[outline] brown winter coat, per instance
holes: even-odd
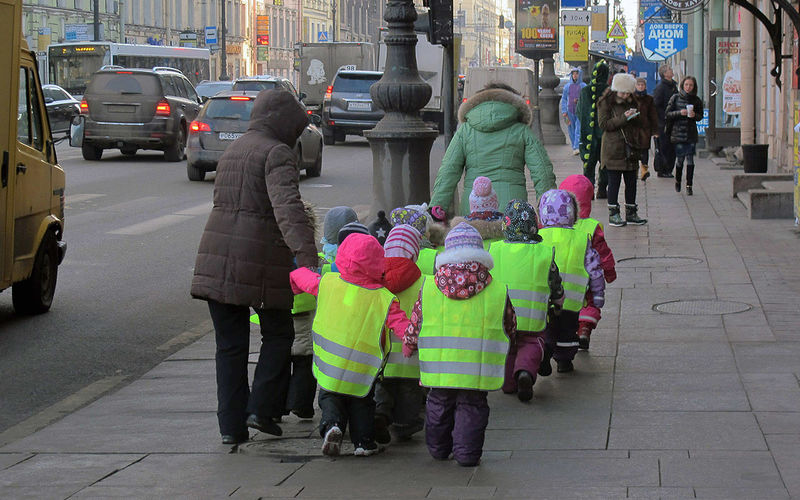
[[[647,128],[651,137],[659,134],[658,117],[653,97],[647,94],[635,94],[634,96],[638,101],[640,105],[641,117],[643,121],[643,127]]]
[[[638,169],[639,155],[633,155],[630,160],[626,158],[625,137],[629,144],[641,152],[649,147],[651,129],[644,115],[646,111],[633,94],[627,101],[621,103],[617,102],[616,93],[607,89],[598,101],[598,121],[600,128],[604,131],[601,146],[601,168],[621,171]],[[627,121],[624,112],[631,108],[636,108],[641,113],[636,117]]]
[[[299,176],[293,146],[309,121],[306,114],[293,95],[286,91],[271,90],[260,92],[255,101],[248,131],[228,147],[218,163],[213,198],[213,207],[200,242],[191,289],[192,297],[228,304],[271,309],[291,309],[293,301],[288,275],[295,267],[292,260],[294,254],[298,266],[317,266],[317,257],[313,231],[308,222],[298,188]]]

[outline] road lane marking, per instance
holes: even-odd
[[[43,428],[75,411],[109,391],[113,389],[128,377],[122,375],[114,375],[94,382],[38,413],[0,433],[0,447],[23,438]]]
[[[109,212],[129,212],[133,213],[136,209],[143,208],[149,208],[153,206],[155,201],[161,199],[153,196],[148,196],[105,207],[97,209],[100,211]]]
[[[302,187],[311,188],[329,188],[333,186],[329,184],[309,183],[305,183],[300,185],[301,189]]]
[[[209,214],[213,206],[213,202],[208,202],[200,205],[175,212],[176,215],[181,215],[196,216]]]
[[[65,198],[65,205],[69,206],[73,204],[79,203],[107,196],[104,194],[75,194],[73,195],[67,195]]]
[[[170,214],[168,215],[162,216],[108,232],[107,234],[124,235],[143,235],[181,222],[192,218],[192,216]]]

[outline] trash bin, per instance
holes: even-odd
[[[742,150],[744,169],[745,173],[767,173],[768,144],[742,144]]]

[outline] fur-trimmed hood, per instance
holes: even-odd
[[[532,117],[530,109],[522,97],[504,89],[489,89],[478,92],[459,107],[458,118],[460,123],[468,123],[475,128],[484,131],[491,131],[503,129],[517,122],[530,124]]]
[[[476,229],[480,234],[483,240],[503,239],[504,235],[502,225],[502,219],[492,221],[479,219],[469,220],[461,216],[453,218],[451,222],[451,229],[453,228],[462,222],[464,222]]]

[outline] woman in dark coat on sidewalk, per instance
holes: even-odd
[[[297,99],[288,91],[270,90],[260,92],[254,103],[248,131],[228,147],[218,163],[213,198],[213,207],[200,242],[191,289],[192,297],[207,301],[216,333],[216,366],[219,427],[224,444],[235,444],[248,440],[248,426],[277,436],[283,432],[273,419],[282,415],[289,381],[289,361],[294,334],[291,312],[293,297],[288,274],[294,269],[293,254],[299,267],[317,267],[317,257],[313,230],[308,222],[298,188],[299,177],[293,146],[309,121]],[[262,341],[251,392],[247,372],[250,330],[250,306],[259,316]]]
[[[635,87],[635,79],[631,74],[619,73],[614,76],[611,86],[598,101],[598,122],[603,131],[601,150],[601,168],[608,170],[608,192],[609,224],[613,226],[623,226],[627,223],[639,225],[644,224],[648,221],[639,217],[636,201],[637,181],[637,173],[642,150],[647,149],[650,138],[650,130],[645,120],[642,107],[634,95]],[[625,183],[626,220],[622,220],[618,198],[619,189],[623,178]]]
[[[675,145],[675,192],[681,192],[681,182],[684,159],[686,163],[686,194],[692,196],[693,190],[694,158],[698,136],[696,123],[703,118],[703,102],[697,95],[697,82],[693,76],[687,76],[682,80],[679,93],[672,96],[667,106],[666,113],[667,123],[666,127],[671,143]]]

